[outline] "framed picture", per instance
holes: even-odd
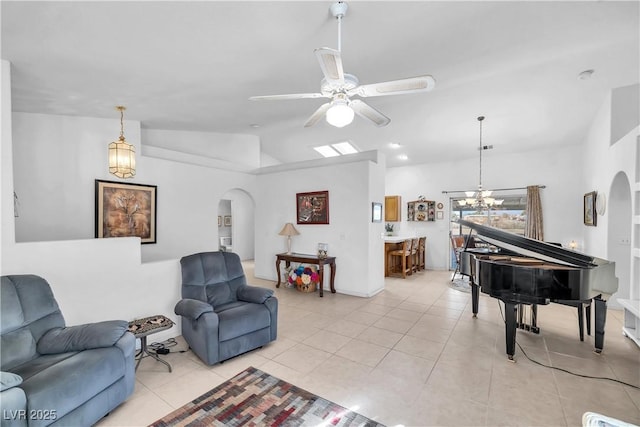
[[[218,220],[218,227],[221,227],[222,225],[222,216],[219,215],[217,218]]]
[[[372,202],[372,222],[382,222],[382,203],[374,202]]]
[[[583,203],[583,208],[584,224],[588,226],[597,226],[596,203],[597,192],[595,191],[584,194]]]
[[[225,217],[224,215],[224,226],[229,227],[232,225],[232,217],[230,215],[226,215]]]
[[[444,219],[444,212],[442,211],[436,211],[436,219],[440,220]]]
[[[156,243],[156,216],[157,187],[153,185],[134,184],[99,180],[95,180],[95,238],[122,237],[141,237],[141,244]]]
[[[296,193],[297,224],[329,224],[329,195],[328,191],[318,191],[318,192]]]

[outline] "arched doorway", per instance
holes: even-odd
[[[218,205],[218,214],[221,218],[221,223],[218,228],[219,244],[219,248],[223,249],[223,243],[220,238],[231,238],[224,241],[224,245],[229,247],[230,250],[238,254],[243,261],[254,259],[255,245],[255,203],[250,194],[241,189],[231,189],[223,194]]]
[[[619,285],[618,291],[612,299],[612,305],[619,306],[616,299],[626,299],[630,298],[631,272],[631,249],[632,215],[631,190],[628,178],[625,173],[619,172],[614,178],[612,182],[607,203],[607,223],[608,221],[607,256],[609,261],[616,262],[615,270]]]

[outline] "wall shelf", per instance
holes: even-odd
[[[633,340],[640,347],[640,300],[622,299],[617,300],[623,308],[624,317],[623,332],[626,336]]]
[[[420,200],[416,201],[412,201],[407,203],[407,221],[435,221],[435,211],[436,205],[435,201],[425,200]]]

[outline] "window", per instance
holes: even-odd
[[[493,197],[504,200],[501,206],[493,207],[487,210],[478,210],[469,206],[460,206],[458,200],[465,199],[462,197],[450,198],[450,210],[451,214],[450,223],[450,231],[452,235],[468,234],[471,230],[454,221],[460,218],[475,223],[495,227],[505,231],[524,236],[526,219],[526,205],[527,197],[525,193],[524,195],[511,195],[507,196],[499,195],[494,195]],[[452,269],[455,269],[455,257],[452,257]]]

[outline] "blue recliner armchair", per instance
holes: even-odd
[[[239,256],[231,252],[206,252],[186,256],[181,259],[182,281],[182,300],[177,303],[174,312],[182,317],[182,335],[196,355],[206,364],[211,365],[262,346],[277,339],[278,300],[273,295],[273,290],[248,285]]]
[[[11,275],[1,277],[1,322],[0,373],[2,411],[1,426],[89,426],[96,423],[133,393],[135,378],[134,363],[135,337],[127,331],[128,321],[108,321],[69,327],[65,327],[65,322],[48,282],[36,275]]]

